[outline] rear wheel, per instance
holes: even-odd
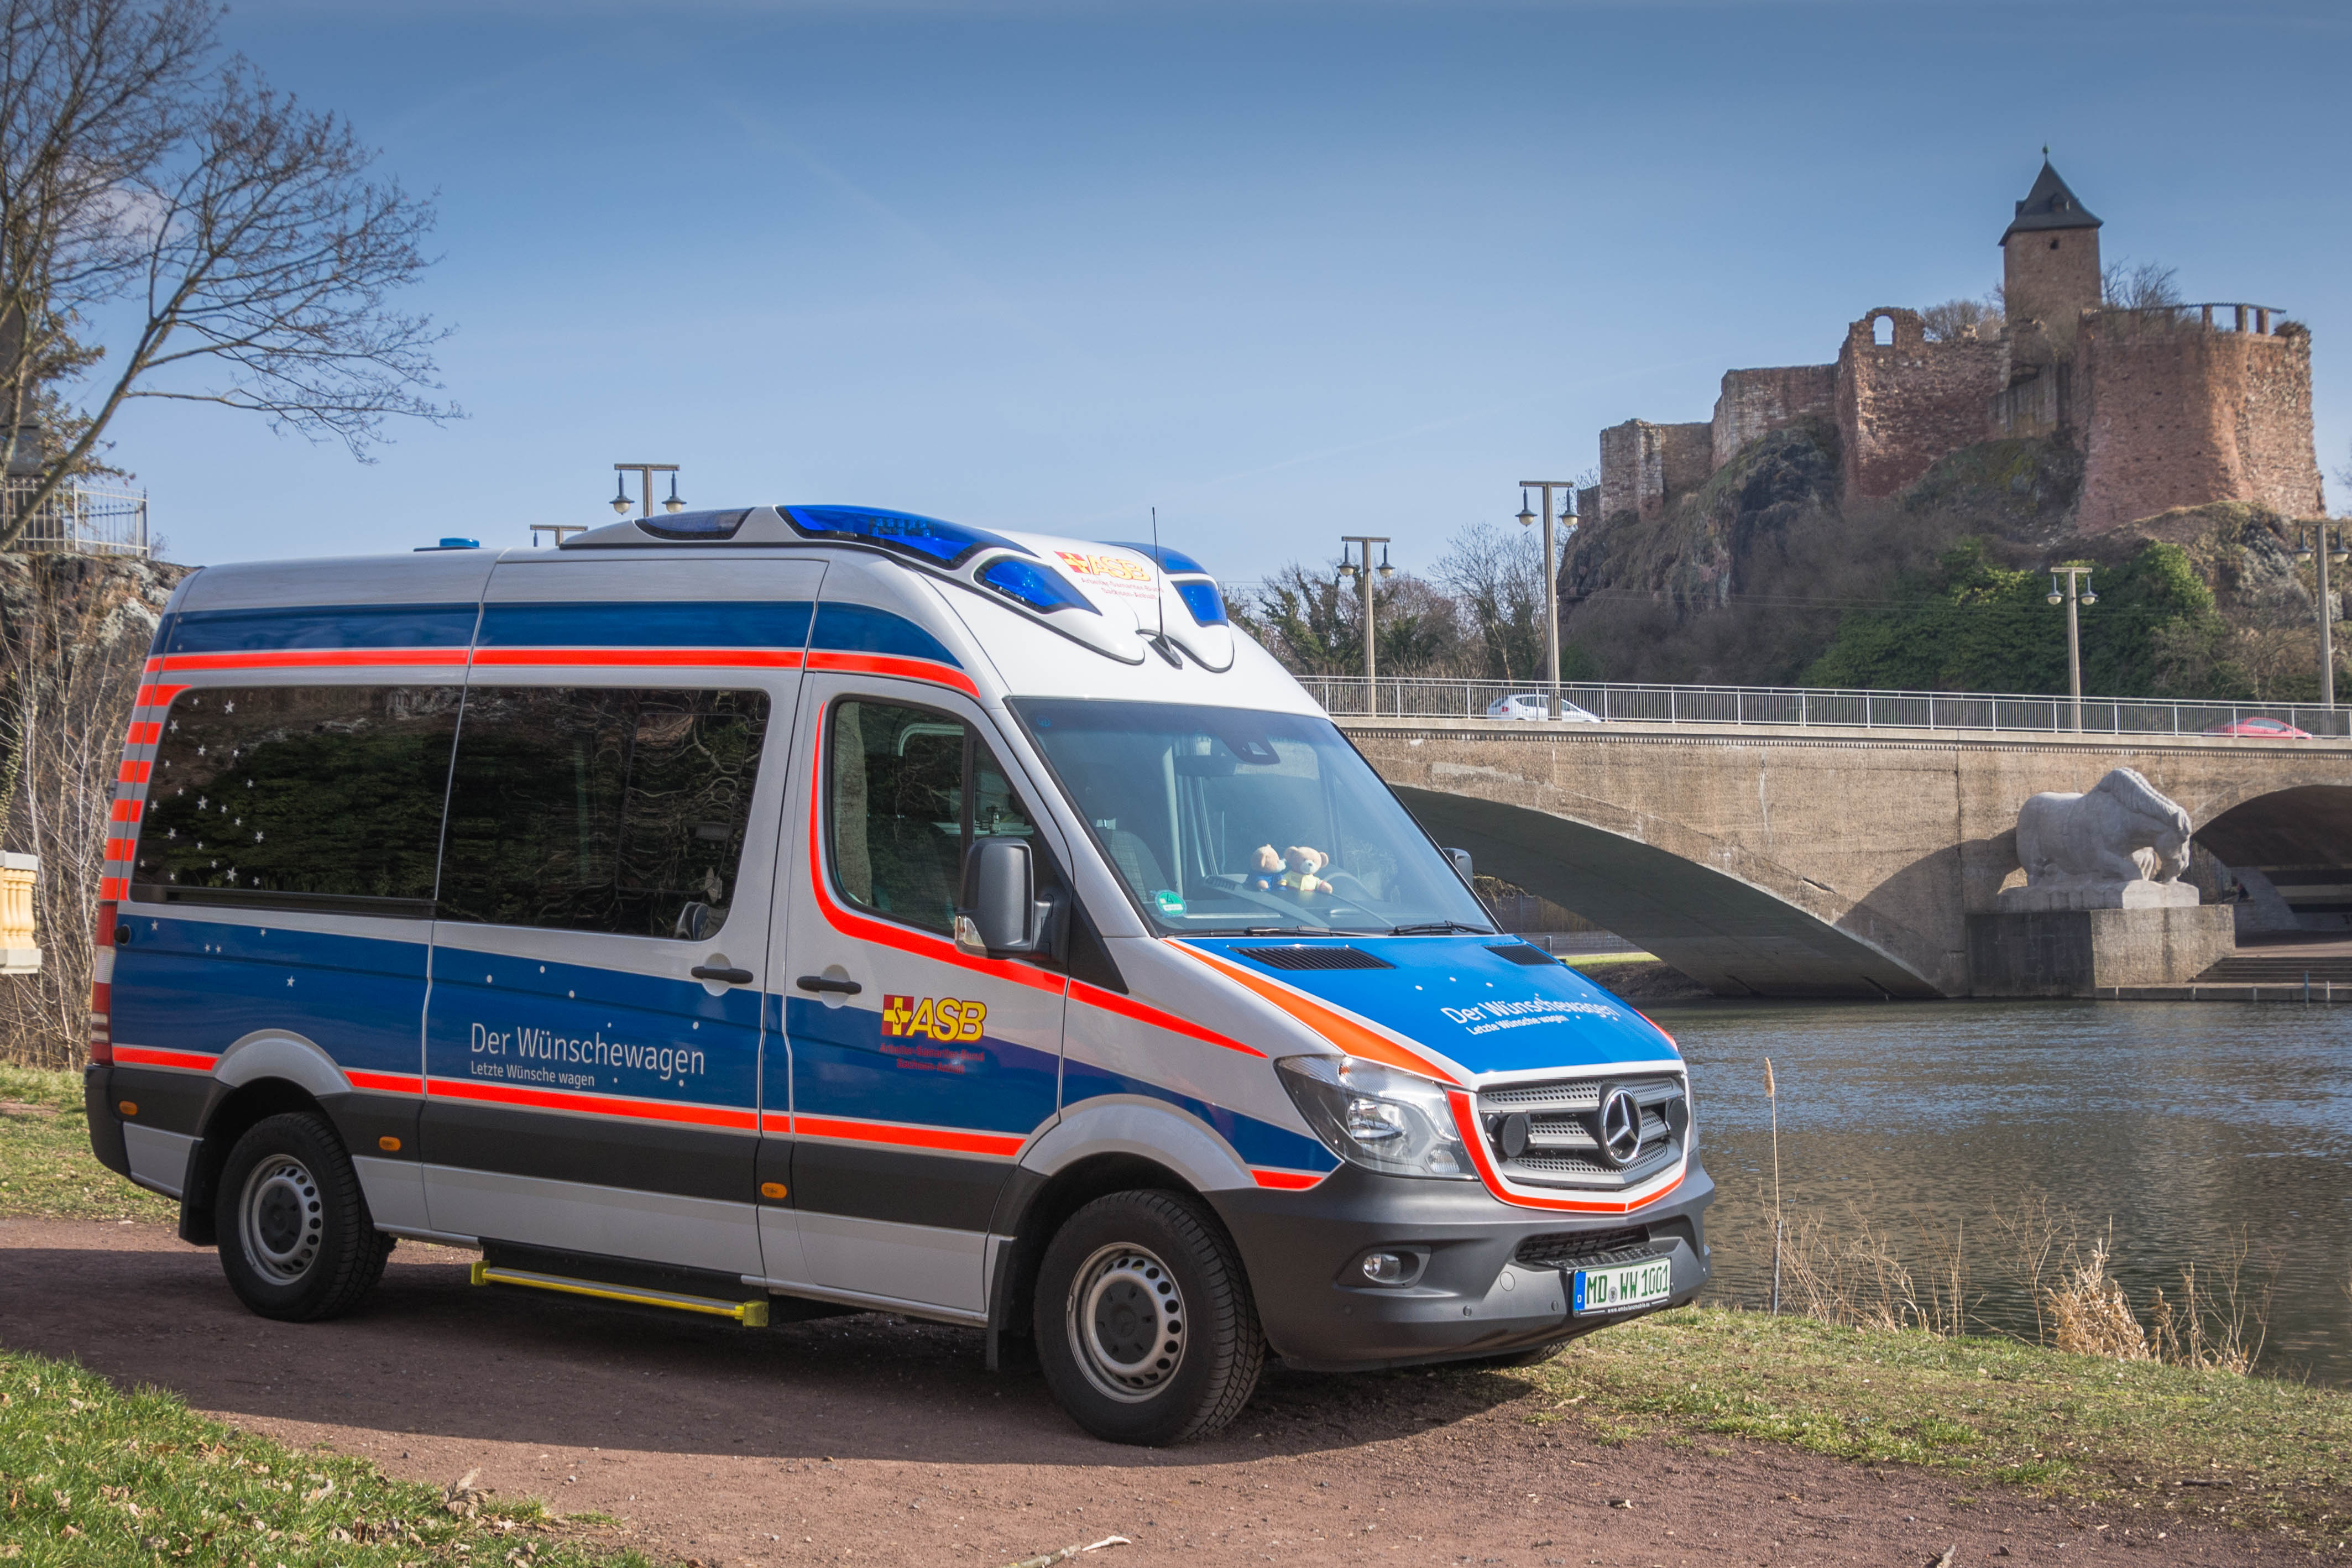
[[[1239,1258],[1217,1221],[1197,1199],[1165,1192],[1127,1192],[1098,1198],[1073,1215],[1053,1239],[1043,1260],[1035,1297],[1034,1331],[1042,1371],[1060,1404],[1089,1432],[1111,1441],[1160,1447],[1210,1434],[1234,1419],[1254,1390],[1264,1360],[1264,1339]]]
[[[257,1314],[283,1321],[306,1322],[348,1312],[379,1281],[394,1238],[374,1230],[355,1172],[330,1122],[317,1112],[291,1112],[266,1118],[237,1139],[222,1171],[215,1205],[215,1230],[224,1271],[236,1295]]]

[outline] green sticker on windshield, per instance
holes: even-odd
[[[1185,911],[1185,900],[1173,889],[1159,889],[1152,896],[1160,915],[1171,917],[1182,915]]]

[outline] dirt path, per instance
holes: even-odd
[[[394,1474],[443,1483],[478,1467],[487,1488],[625,1519],[648,1552],[716,1567],[812,1562],[995,1565],[1115,1531],[1136,1542],[1082,1561],[1108,1568],[1297,1562],[1538,1565],[1860,1563],[1925,1565],[1956,1544],[1955,1567],[2113,1560],[2211,1563],[2280,1560],[2282,1549],[2123,1510],[2054,1510],[2032,1499],[1735,1441],[1727,1457],[1652,1443],[1601,1448],[1566,1426],[1527,1424],[1536,1394],[1510,1377],[1390,1373],[1339,1379],[1272,1373],[1241,1422],[1218,1440],[1167,1452],[1095,1443],[1060,1415],[1035,1375],[987,1375],[978,1333],[864,1316],[758,1332],[470,1288],[461,1253],[403,1244],[364,1313],[335,1324],[294,1327],[250,1317],[231,1297],[214,1258],[149,1226],[0,1221],[0,1343],[79,1360],[124,1384],[153,1382],[247,1429],[371,1458]]]

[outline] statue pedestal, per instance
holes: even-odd
[[[2158,882],[2142,879],[2129,882],[2090,885],[2041,885],[2002,889],[1997,896],[1997,909],[2003,913],[2028,913],[2074,910],[2146,910],[2197,907],[2200,897],[2195,886],[2182,882]]]
[[[1982,997],[2088,997],[2112,987],[2184,984],[2235,950],[2233,910],[2229,905],[2198,905],[2191,887],[2186,903],[2012,908],[2009,892],[2000,895],[2000,911],[1966,917],[1971,994]],[[2178,885],[2135,883],[2111,889],[2048,890],[2044,897],[2118,895],[2140,887],[2171,892]]]

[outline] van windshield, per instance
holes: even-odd
[[[1011,704],[1079,816],[1150,921],[1162,932],[1200,935],[1333,931],[1354,933],[1493,929],[1484,910],[1449,863],[1369,765],[1325,718],[1161,703],[1022,699]]]

